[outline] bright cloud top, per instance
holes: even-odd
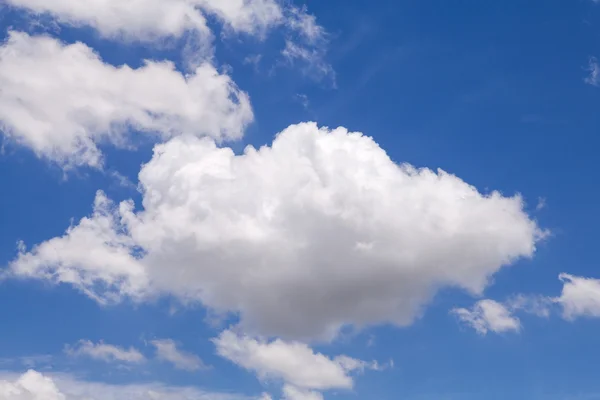
[[[59,375],[50,377],[44,376],[36,371],[30,370],[19,377],[7,376],[0,380],[0,400],[149,400],[241,400],[249,398],[233,395],[205,392],[198,389],[182,387],[171,387],[159,384],[150,383],[146,384],[114,385],[77,380],[67,375]]]
[[[87,340],[82,340],[75,346],[69,346],[65,348],[65,352],[70,355],[75,357],[79,357],[83,356],[102,361],[109,362],[117,361],[131,363],[140,363],[145,361],[145,357],[136,349],[132,347],[128,349],[126,349],[116,346],[103,343],[98,343],[96,344]]]
[[[519,319],[512,315],[511,311],[502,304],[493,300],[486,299],[476,303],[471,310],[463,308],[454,309],[453,311],[461,321],[470,326],[480,334],[485,335],[490,331],[498,333],[513,331],[518,332],[521,328],[521,324]]]
[[[65,165],[86,165],[97,167],[102,165],[102,155],[96,144],[108,141],[118,146],[130,146],[128,136],[132,129],[167,138],[180,134],[207,135],[219,140],[240,138],[253,116],[248,96],[239,90],[229,77],[218,73],[211,64],[202,64],[192,74],[185,76],[178,72],[171,62],[147,62],[142,68],[134,69],[125,66],[117,67],[104,63],[92,49],[81,43],[67,45],[46,36],[33,37],[23,33],[12,32],[0,51],[0,126],[7,136],[32,149],[38,155]]]
[[[51,15],[61,23],[76,26],[91,26],[102,35],[109,38],[125,38],[129,40],[152,41],[168,38],[179,38],[189,31],[208,38],[211,34],[206,24],[204,12],[217,16],[228,27],[238,32],[251,34],[260,33],[281,21],[282,11],[276,0],[132,0],[128,1],[116,0],[96,0],[83,2],[68,0],[7,0],[8,4],[39,14],[45,13]]]
[[[64,234],[21,253],[10,267],[13,275],[69,283],[101,302],[112,302],[128,296],[138,300],[167,293],[186,301],[199,301],[216,312],[237,312],[245,332],[301,339],[332,339],[347,323],[358,327],[383,323],[409,325],[439,287],[452,286],[480,294],[493,273],[522,257],[531,257],[544,234],[525,212],[520,196],[504,197],[496,192],[484,196],[454,175],[395,164],[371,138],[340,128],[332,131],[308,123],[291,126],[279,134],[270,147],[250,148],[238,156],[230,149],[217,147],[213,141],[189,136],[179,137],[156,147],[153,159],[139,173],[144,209],[136,213],[130,200],[115,207],[99,192],[93,212]]]

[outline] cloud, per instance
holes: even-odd
[[[288,11],[289,15],[286,21],[286,25],[293,31],[297,32],[308,44],[318,44],[327,40],[327,33],[325,29],[317,23],[315,15],[308,14],[306,6],[301,8],[297,7],[291,7]]]
[[[276,0],[137,0],[133,1],[111,0],[102,0],[90,2],[80,2],[69,0],[7,0],[8,4],[38,14],[49,14],[63,24],[75,26],[89,26],[95,29],[103,36],[109,38],[141,41],[146,42],[182,37],[186,32],[192,32],[210,42],[211,33],[206,24],[205,14],[215,15],[232,31],[250,34],[263,34],[269,27],[279,24],[282,18],[282,12]]]
[[[323,396],[320,392],[299,389],[293,386],[289,385],[285,385],[283,388],[283,400],[323,400]]]
[[[353,381],[349,373],[363,370],[367,368],[376,368],[377,364],[367,362],[344,356],[332,359],[320,353],[316,353],[305,344],[297,342],[285,342],[279,339],[268,342],[239,335],[229,330],[221,333],[219,337],[213,339],[219,355],[233,362],[243,368],[255,372],[261,381],[271,379],[280,380],[297,388],[323,390],[336,388],[349,389],[353,387]]]
[[[318,24],[314,15],[308,14],[306,6],[301,8],[297,7],[290,7],[287,11],[288,16],[286,20],[286,26],[292,33],[286,40],[284,49],[281,52],[286,64],[291,65],[298,65],[303,73],[308,76],[317,81],[321,81],[325,78],[329,78],[335,88],[336,82],[336,75],[334,70],[330,63],[326,60],[328,51],[329,41],[329,36],[326,30]]]
[[[134,69],[124,66],[117,67],[104,63],[94,51],[82,43],[68,45],[46,36],[30,36],[24,33],[12,32],[0,50],[0,127],[8,137],[33,150],[37,155],[67,166],[87,165],[100,168],[103,156],[96,145],[106,142],[123,147],[132,146],[128,138],[132,129],[165,139],[182,134],[201,136],[207,135],[220,140],[238,139],[253,118],[248,96],[237,88],[228,76],[219,74],[211,64],[202,64],[192,74],[184,76],[169,62],[147,62],[142,68]]]
[[[100,192],[97,197],[93,214],[68,229],[64,236],[41,243],[29,251],[24,248],[10,265],[12,275],[71,284],[100,302],[115,302],[127,297],[140,301],[165,294],[177,296],[183,302],[200,302],[212,311],[237,313],[245,333],[304,340],[333,339],[344,325],[359,327],[387,323],[403,326],[411,324],[440,287],[456,287],[480,295],[495,272],[523,257],[533,257],[537,243],[545,234],[526,213],[520,196],[506,197],[497,192],[484,195],[454,175],[394,163],[371,138],[339,128],[330,131],[311,122],[292,126],[278,134],[270,147],[248,148],[238,156],[229,148],[216,146],[212,140],[182,135],[156,147],[152,160],[138,174],[143,195],[143,210],[136,211],[131,200],[115,206]]]
[[[552,299],[545,296],[535,295],[527,295],[519,294],[511,297],[505,304],[511,311],[522,311],[526,313],[535,315],[539,317],[548,318],[550,315],[554,302]]]
[[[600,84],[600,66],[596,58],[592,57],[593,58],[590,58],[587,70],[588,70],[589,74],[585,79],[584,81],[588,84],[595,86],[599,86]]]
[[[329,76],[335,84],[335,73],[333,68],[325,59],[325,55],[322,48],[311,48],[296,43],[290,40],[286,40],[285,48],[281,52],[286,62],[293,66],[300,62],[301,69],[305,75],[309,76],[319,81]]]
[[[66,398],[51,379],[43,376],[37,372],[29,371],[23,375],[14,382],[0,380],[0,399],[7,400],[66,400]]]
[[[563,288],[560,297],[553,300],[563,308],[563,318],[571,320],[581,317],[600,317],[600,280],[591,278],[579,277],[563,273],[559,276],[563,283]]]
[[[199,7],[216,16],[225,24],[226,28],[236,32],[240,32],[257,35],[263,37],[269,29],[282,23],[284,19],[283,11],[276,0],[229,0],[225,1],[221,0],[193,0]]]
[[[160,340],[154,340],[150,342],[156,349],[156,355],[159,360],[166,361],[173,364],[178,369],[189,371],[195,371],[205,367],[205,366],[201,359],[196,355],[179,350],[175,342],[170,339],[164,339]]]
[[[67,346],[64,351],[69,355],[77,357],[85,356],[97,360],[108,362],[117,361],[131,363],[140,363],[145,361],[145,357],[136,349],[132,347],[128,349],[102,343],[95,344],[87,340],[82,340],[75,346]]]
[[[102,383],[81,381],[65,374],[55,374],[50,377],[31,370],[20,376],[15,376],[11,374],[3,374],[0,378],[0,399],[5,400],[246,400],[250,398],[241,395],[212,393],[189,387],[173,387],[155,383],[120,385],[113,385]]]
[[[255,72],[258,72],[260,67],[260,63],[262,58],[262,54],[253,54],[255,55],[250,55],[246,57],[243,61],[243,64],[248,65],[252,65]]]
[[[521,329],[521,325],[519,319],[511,314],[511,312],[502,304],[493,300],[485,300],[477,302],[472,309],[458,308],[451,311],[457,315],[460,320],[474,329],[480,334],[484,335],[491,331],[496,333],[500,333],[512,331],[517,332]]]

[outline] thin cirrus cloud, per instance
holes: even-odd
[[[17,142],[32,149],[37,155],[65,166],[82,166],[102,167],[102,154],[98,147],[98,143],[109,143],[123,147],[135,146],[129,139],[130,130],[136,130],[164,139],[180,134],[207,135],[219,140],[233,140],[241,137],[245,128],[254,118],[247,94],[239,90],[227,75],[219,74],[211,64],[202,64],[191,75],[185,76],[175,70],[171,62],[146,62],[144,66],[134,69],[127,66],[115,67],[105,63],[92,49],[81,43],[68,45],[47,36],[31,36],[25,33],[11,32],[8,39],[0,49],[0,125],[5,135]]]
[[[0,399],[5,400],[131,400],[217,400],[250,400],[250,398],[242,395],[207,392],[197,388],[169,386],[158,383],[153,383],[117,385],[81,380],[66,374],[59,374],[45,375],[33,370],[31,370],[21,375],[7,374],[0,374]]]
[[[108,362],[143,363],[146,359],[143,354],[133,347],[126,349],[121,347],[103,343],[94,343],[88,340],[82,340],[73,346],[65,346],[65,352],[72,357],[88,357],[97,360]]]
[[[240,155],[205,138],[182,136],[156,146],[153,159],[139,173],[144,209],[136,211],[132,200],[115,205],[99,191],[92,214],[69,228],[65,235],[43,242],[28,251],[23,244],[9,271],[14,277],[44,279],[56,283],[68,283],[102,303],[114,303],[128,297],[140,302],[168,293],[185,302],[200,302],[213,311],[236,313],[245,332],[301,340],[332,340],[344,325],[359,327],[385,323],[403,326],[411,324],[438,289],[447,285],[480,295],[494,273],[522,258],[532,257],[545,232],[527,214],[520,196],[505,197],[498,193],[483,194],[454,175],[394,163],[372,138],[342,128],[331,130],[309,123],[287,127],[270,145],[257,149],[249,147]]]

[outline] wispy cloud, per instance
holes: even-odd
[[[112,345],[102,343],[102,342],[96,344],[88,340],[80,340],[76,346],[65,346],[65,353],[74,357],[82,357],[82,356],[106,362],[115,362],[138,363],[144,362],[146,360],[143,354],[136,349],[132,347],[128,349]]]
[[[207,368],[201,359],[195,355],[178,349],[177,345],[172,339],[162,339],[160,340],[154,340],[150,342],[156,349],[156,355],[158,359],[173,364],[178,369],[190,371],[195,371],[201,369]]]

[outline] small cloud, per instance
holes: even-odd
[[[260,64],[262,59],[262,55],[260,54],[257,54],[253,55],[246,56],[243,62],[244,65],[251,65],[255,71],[257,73],[260,69]]]
[[[561,295],[557,298],[552,300],[561,306],[563,318],[567,320],[573,320],[580,317],[596,318],[600,318],[600,279],[582,277],[563,273],[558,277],[563,283],[563,287]]]
[[[79,357],[83,356],[106,362],[115,362],[140,363],[146,360],[144,356],[136,349],[132,347],[128,349],[112,345],[102,343],[102,342],[95,344],[88,340],[81,340],[74,346],[65,346],[65,353],[74,357]]]
[[[324,49],[319,47],[313,48],[301,45],[287,39],[285,47],[281,53],[286,63],[291,66],[300,64],[302,72],[306,75],[317,81],[320,81],[328,77],[331,78],[334,87],[336,86],[335,81],[336,81],[334,68],[324,59],[325,54]]]
[[[589,60],[588,66],[586,70],[589,72],[588,76],[584,79],[585,83],[595,86],[600,86],[600,65],[595,57],[591,57]]]
[[[538,202],[536,206],[536,211],[539,211],[546,208],[547,204],[546,198],[542,197],[539,197],[538,200]]]
[[[482,335],[486,335],[490,331],[497,333],[510,332],[508,331],[519,332],[521,328],[520,320],[512,315],[511,311],[502,304],[493,300],[486,299],[478,302],[470,309],[462,308],[453,309],[451,312],[456,315],[460,321],[476,330],[476,332]]]
[[[287,12],[286,25],[289,31],[284,48],[281,52],[283,59],[283,63],[292,66],[298,66],[304,75],[316,81],[321,81],[327,78],[331,79],[332,85],[336,86],[335,72],[330,63],[326,61],[329,43],[329,36],[326,30],[318,24],[315,15],[308,14],[306,6],[300,8],[292,6],[288,8]]]
[[[541,317],[548,318],[550,315],[551,307],[554,302],[552,299],[544,296],[534,295],[528,295],[518,294],[509,299],[506,303],[507,307],[513,311],[521,311]]]
[[[137,187],[128,177],[115,170],[112,170],[107,172],[109,177],[113,179],[117,185],[123,188],[130,189],[136,189]]]
[[[156,349],[156,355],[158,359],[173,364],[178,369],[189,371],[194,371],[207,368],[206,366],[200,358],[196,355],[179,350],[175,342],[170,339],[162,339],[160,340],[154,340],[150,342]]]
[[[297,7],[292,7],[288,10],[289,14],[286,24],[291,30],[298,32],[301,37],[307,42],[311,44],[314,44],[325,41],[327,34],[324,28],[317,23],[315,15],[308,14],[306,5],[301,8]]]
[[[375,344],[375,337],[374,335],[370,335],[367,341],[367,347],[373,347]]]
[[[296,100],[302,105],[305,110],[308,110],[310,105],[310,103],[307,95],[303,94],[296,94],[295,97]]]

